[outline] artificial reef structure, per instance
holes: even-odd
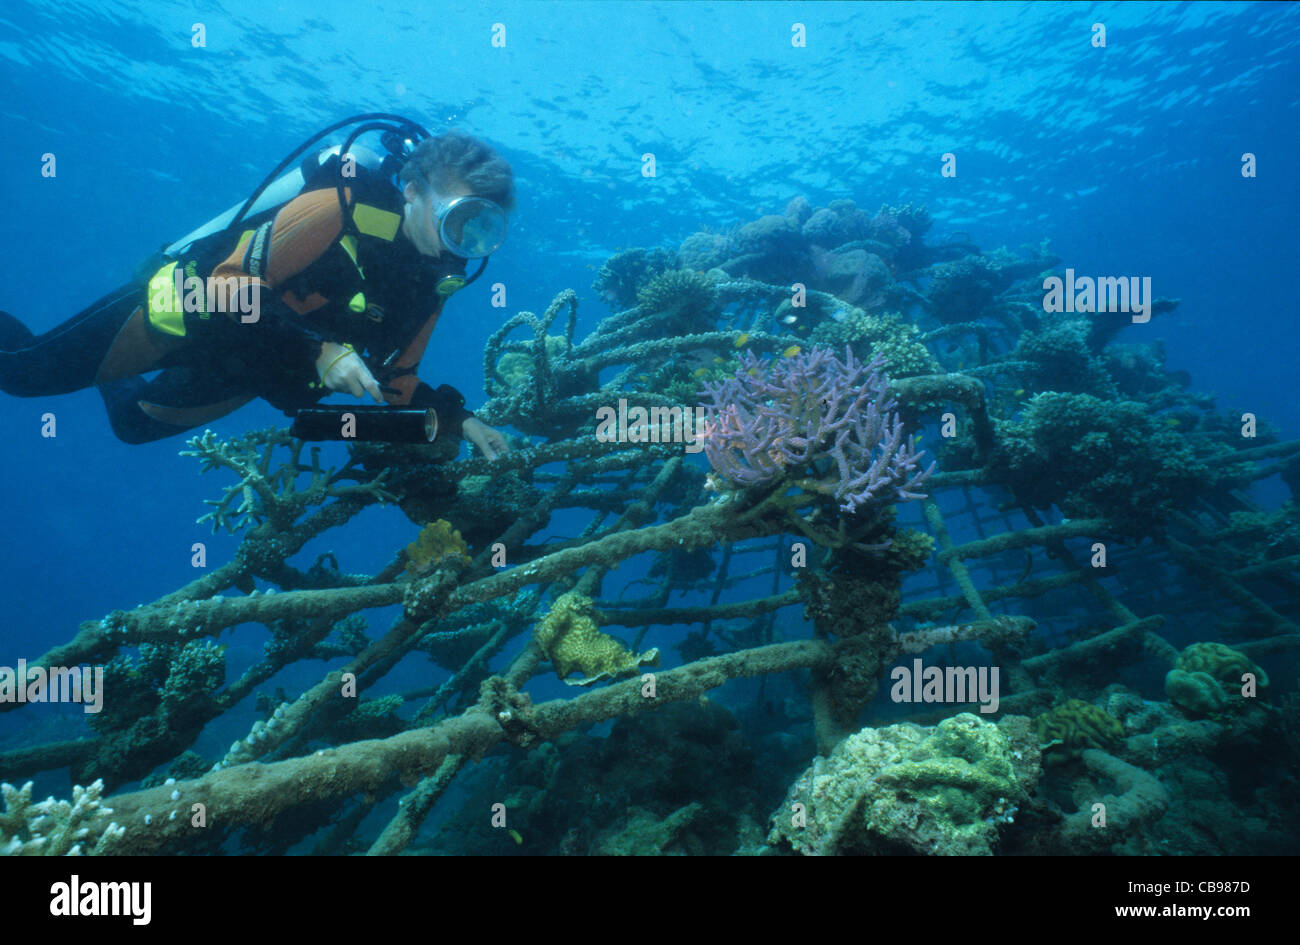
[[[457,460],[454,445],[352,445],[338,468],[282,429],[190,439],[186,451],[224,482],[204,520],[243,536],[231,559],[154,602],[89,621],[31,666],[106,665],[106,705],[85,734],[0,749],[0,853],[637,853],[896,854],[1297,852],[1300,704],[1295,685],[1300,612],[1300,440],[1283,441],[1266,419],[1226,414],[1166,363],[1159,342],[1122,314],[1045,311],[1042,286],[1061,266],[1046,245],[983,250],[963,234],[932,244],[925,208],[884,206],[874,214],[845,199],[820,207],[797,197],[779,214],[608,259],[594,285],[614,311],[580,336],[578,293],[562,290],[543,313],[518,312],[490,337],[483,356],[484,421],[517,431],[512,453]],[[398,504],[412,525],[384,569],[356,574],[328,548],[330,536],[375,503]],[[891,699],[891,672],[914,663],[1000,671],[997,707],[968,698]],[[218,758],[194,752],[197,737],[255,701],[261,717]],[[252,623],[270,633],[261,658],[230,678],[226,645]],[[66,771],[74,801],[33,802],[29,778]],[[385,679],[400,661],[427,660],[431,685],[394,692]],[[264,691],[286,666],[324,666],[313,685]],[[1247,494],[1253,482],[1278,476],[1291,498],[1264,508]],[[600,413],[630,403],[619,437],[598,436]],[[1162,330],[1178,302],[1152,299],[1150,325]],[[535,695],[548,675],[570,684],[561,695]],[[373,628],[366,613],[391,606],[398,616]]]

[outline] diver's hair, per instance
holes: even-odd
[[[515,194],[513,172],[508,162],[483,141],[459,131],[451,130],[437,136],[424,140],[416,147],[402,168],[399,178],[402,187],[411,182],[420,194],[427,194],[431,184],[434,191],[441,191],[458,180],[466,184],[474,194],[488,198],[508,211],[515,208]]]

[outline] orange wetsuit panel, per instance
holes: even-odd
[[[342,231],[342,217],[336,190],[317,190],[295,197],[276,214],[272,228],[265,276],[255,281],[259,286],[272,290],[304,270],[323,255],[338,239]],[[215,280],[249,278],[249,273],[242,267],[246,244],[242,241],[229,256],[215,267],[212,274]],[[324,305],[327,300],[316,294],[300,299],[291,292],[283,292],[280,299],[294,311],[304,314]],[[228,312],[241,311],[236,307],[227,307]],[[229,283],[232,288],[237,284],[233,281]]]

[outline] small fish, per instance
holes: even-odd
[[[517,845],[522,845],[523,841],[521,834],[516,830],[511,828],[507,831]]]
[[[720,356],[715,356],[713,359],[713,364],[718,365],[725,363],[723,358]]]
[[[784,350],[782,353],[782,357],[787,358],[796,356],[802,351],[801,347],[797,345],[792,345]]]
[[[1169,418],[1165,418],[1164,422],[1166,426],[1173,427],[1177,427],[1181,425],[1181,421],[1176,418],[1171,417]]]
[[[786,325],[791,325],[798,321],[798,317],[792,314],[788,314],[781,319],[782,323]]]
[[[1013,396],[1020,397],[1025,394],[1025,388],[1020,388],[1014,392]]]
[[[831,318],[834,321],[839,322],[843,322],[847,316],[847,312],[844,308],[839,308],[832,313]]]
[[[692,372],[694,377],[699,378],[703,377],[709,373],[707,368],[701,367]]]
[[[743,332],[734,340],[734,345],[736,348],[740,348],[750,340],[750,336],[748,332]]]

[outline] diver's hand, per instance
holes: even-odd
[[[384,403],[379,385],[359,355],[349,347],[332,342],[323,342],[321,353],[316,362],[316,368],[322,384],[329,390],[348,393],[361,398],[367,393],[379,404]]]
[[[509,446],[502,434],[474,417],[470,417],[462,422],[462,436],[470,441],[483,453],[485,457],[491,460],[509,451]]]

